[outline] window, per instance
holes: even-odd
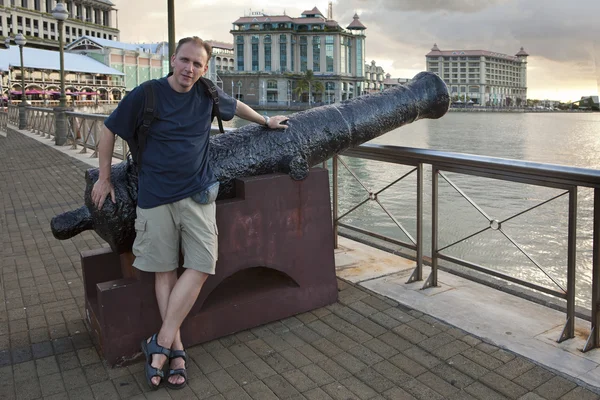
[[[41,11],[41,0],[34,0],[34,9],[37,11]]]
[[[300,36],[300,71],[303,72],[307,71],[307,36]]]
[[[347,51],[346,50],[346,38],[344,37],[340,37],[340,73],[345,74],[347,65],[346,60]]]
[[[271,36],[266,34],[263,40],[264,46],[264,55],[265,71],[271,71]]]
[[[46,12],[50,13],[53,8],[53,5],[54,1],[52,0],[46,0]]]
[[[243,71],[244,69],[244,37],[242,36],[237,36],[236,40],[237,46],[237,70],[239,71]]]
[[[332,36],[326,36],[326,72],[334,72],[334,63],[333,59],[334,49],[334,37]]]
[[[313,71],[316,72],[320,72],[320,64],[321,40],[320,36],[313,36]]]
[[[267,89],[277,89],[277,81],[275,80],[271,80],[267,81]]]
[[[28,8],[28,0],[22,0],[21,2],[21,6],[24,8]]]
[[[252,47],[252,71],[258,71],[259,69],[259,37],[255,35],[253,35],[251,39]]]
[[[280,35],[280,70],[284,73],[287,69],[287,46],[286,35]]]
[[[356,43],[357,69],[357,76],[363,76],[364,57],[363,50],[364,52],[363,41],[359,39],[358,39],[357,38]]]

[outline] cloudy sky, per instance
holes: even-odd
[[[528,75],[529,98],[567,100],[579,99],[583,95],[597,94],[600,90],[600,0],[333,0],[333,18],[344,27],[350,23],[355,12],[359,13],[361,22],[367,27],[367,62],[374,60],[394,77],[410,77],[425,69],[425,56],[435,42],[441,50],[470,49],[488,50],[514,55],[522,45],[529,54]],[[274,15],[300,16],[301,12],[317,6],[322,13],[327,14],[328,0],[279,0],[275,1],[255,0],[175,0],[176,38],[195,34],[205,39],[232,42],[231,28],[233,21],[252,10]],[[122,42],[147,42],[167,40],[167,0],[112,0],[117,9]]]

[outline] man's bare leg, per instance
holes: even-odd
[[[155,291],[161,317],[164,322],[170,294],[177,281],[177,269],[169,272],[159,272],[155,273]],[[166,360],[166,356],[162,355],[155,355],[151,365],[156,368],[160,369]],[[181,341],[180,332],[178,331],[171,348],[180,350],[184,348]],[[176,376],[169,379],[170,382],[175,384],[184,382],[184,377]],[[160,382],[160,377],[153,377],[152,381],[154,385],[158,385]],[[174,360],[177,365],[171,369],[183,368],[183,362],[177,364],[177,361],[182,359]]]
[[[190,269],[187,269],[178,280],[175,276],[176,282],[171,291],[168,299],[166,312],[163,317],[163,323],[157,337],[157,341],[159,345],[167,348],[172,348],[178,345],[183,349],[179,333],[179,329],[183,321],[193,306],[208,275],[204,273]],[[153,355],[152,365],[156,367],[162,366],[167,357],[163,355]],[[181,376],[170,380],[173,383],[179,383],[185,381]],[[154,377],[152,380],[153,384],[159,384],[160,378]],[[167,285],[165,283],[163,288],[161,284],[161,298]],[[165,278],[166,281],[171,282],[170,278]],[[157,289],[157,301],[159,295]]]

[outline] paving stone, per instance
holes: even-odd
[[[443,399],[443,396],[427,386],[427,385],[413,378],[412,380],[405,382],[400,385],[402,389],[409,393],[416,398],[420,400],[439,400]]]
[[[265,362],[275,371],[280,374],[287,371],[294,369],[294,366],[284,358],[280,353],[274,353],[264,358]]]
[[[88,384],[85,377],[85,374],[82,368],[78,367],[77,368],[71,369],[67,371],[63,371],[62,374],[65,385],[65,389],[68,391],[81,387],[89,385]]]
[[[316,388],[317,384],[313,381],[299,369],[294,369],[296,370],[286,371],[281,375],[291,384],[295,387],[298,392],[302,393],[309,390]]]
[[[473,361],[459,354],[447,360],[448,364],[453,366],[460,371],[473,378],[478,379],[489,372],[488,369]]]
[[[357,379],[358,377],[352,376],[345,379],[340,382],[344,387],[350,391],[355,394],[354,398],[357,397],[360,399],[370,399],[376,396],[377,392],[372,388],[364,383],[361,379]]]
[[[241,388],[238,388],[231,390],[223,394],[223,397],[227,400],[252,400],[252,398]]]
[[[311,400],[332,400],[332,397],[330,396],[320,388],[316,388],[314,389],[303,393],[306,399]]]
[[[243,388],[253,399],[276,400],[279,398],[273,393],[269,387],[265,385],[262,381],[255,381],[243,387]]]
[[[234,356],[241,362],[245,362],[258,357],[250,348],[243,343],[238,343],[228,348]]]
[[[236,388],[239,386],[233,378],[224,370],[220,370],[207,374],[207,377],[214,386],[219,392],[223,393]]]
[[[596,400],[600,399],[599,395],[594,393],[589,390],[582,387],[577,387],[560,398],[560,400]]]
[[[535,366],[524,373],[515,378],[514,382],[524,387],[529,390],[533,390],[551,379],[555,376],[555,374],[538,366]]]
[[[392,329],[402,325],[402,323],[396,319],[383,312],[379,312],[375,314],[372,314],[369,318],[376,323],[386,328],[387,329]]]
[[[293,347],[279,336],[275,335],[272,335],[267,337],[263,338],[264,342],[272,349],[276,352],[281,352],[288,349],[292,348]]]
[[[509,398],[518,398],[522,396],[528,392],[528,390],[494,372],[490,372],[480,378],[480,382],[500,393]]]
[[[462,341],[458,340],[453,340],[453,341],[432,350],[432,354],[440,358],[441,359],[446,360],[450,358],[467,350],[470,346]]]
[[[16,399],[21,400],[29,400],[36,399],[42,396],[42,393],[40,385],[37,379],[36,380],[16,382],[15,385]]]
[[[94,363],[96,364],[91,364],[84,367],[83,368],[86,378],[87,382],[91,385],[108,380],[109,379],[108,374],[102,363]]]
[[[299,394],[296,388],[286,380],[283,376],[279,375],[274,375],[262,380],[269,388],[278,398],[283,399]]]
[[[466,388],[465,387],[465,391],[480,400],[506,400],[507,398],[490,388],[479,382],[475,382]]]
[[[35,361],[37,373],[37,376],[41,377],[61,372],[60,371],[55,356],[49,356],[51,357],[42,358]]]
[[[351,375],[351,373],[331,359],[327,359],[324,361],[317,364],[321,368],[334,378],[335,380],[340,381],[346,378]]]
[[[502,366],[503,364],[501,361],[485,353],[480,350],[474,348],[470,348],[461,353],[463,356],[489,369],[494,370]]]
[[[226,348],[224,348],[211,352],[211,354],[215,360],[219,363],[222,368],[226,368],[234,365],[240,363],[240,362],[230,350]]]
[[[355,399],[356,397],[353,392],[352,392],[347,388],[340,383],[336,382],[323,386],[322,388],[332,399],[336,400],[340,400]]]
[[[442,363],[431,369],[430,371],[453,386],[459,389],[463,389],[474,382],[472,378],[455,368],[451,365]]]
[[[225,369],[230,376],[235,380],[238,385],[243,386],[249,383],[256,381],[257,379],[253,372],[248,369],[245,365],[241,364],[236,364]]]
[[[403,354],[424,366],[429,369],[434,367],[442,362],[441,360],[422,349],[418,347],[414,346],[402,352]]]
[[[335,381],[335,379],[319,366],[314,364],[311,364],[301,368],[300,369],[311,381],[315,382],[318,386],[322,386],[331,383]]]
[[[62,377],[60,373],[56,372],[56,373],[48,375],[42,376],[39,379],[40,386],[43,396],[45,397],[60,393],[65,392],[65,388]]]
[[[366,317],[368,317],[379,312],[377,309],[367,304],[362,301],[357,301],[349,305],[350,308],[357,312]]]
[[[367,367],[367,365],[354,356],[348,353],[343,352],[333,357],[334,361],[341,366],[351,373],[354,374],[363,369]]]
[[[190,388],[198,398],[203,399],[209,398],[218,394],[219,393],[217,389],[210,381],[206,376],[200,376],[189,380],[188,385]],[[245,390],[249,386],[254,385],[252,383],[245,387]]]
[[[317,363],[327,358],[327,356],[320,352],[315,348],[309,344],[299,347],[298,350],[299,352],[313,363]]]
[[[422,341],[428,338],[428,336],[410,326],[403,324],[393,329],[396,333],[413,344],[417,344]]]
[[[556,376],[551,379],[537,388],[536,388],[534,392],[547,399],[550,400],[558,399],[572,390],[578,385],[561,377]]]
[[[282,334],[281,337],[284,341],[291,345],[294,348],[298,348],[307,344],[307,343],[298,336],[294,333],[294,332],[290,331]]]
[[[112,381],[106,381],[91,385],[90,387],[96,399],[108,400],[111,399],[120,399],[119,395]]]
[[[273,375],[276,373],[266,362],[259,358],[257,358],[246,362],[243,364],[261,380]]]
[[[296,368],[300,368],[304,366],[308,365],[312,363],[312,361],[306,357],[299,351],[292,348],[281,352],[281,355],[291,364]]]
[[[310,344],[311,343],[322,338],[322,336],[317,333],[316,332],[305,325],[294,329],[293,332],[301,338],[301,339]]]

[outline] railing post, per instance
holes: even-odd
[[[563,331],[558,341],[559,343],[575,337],[575,307],[576,261],[577,207],[577,187],[572,187],[569,191],[568,237],[567,262],[567,320]]]
[[[332,159],[332,171],[333,209],[333,224],[334,244],[334,248],[337,249],[338,247],[338,185],[338,155],[334,155]]]
[[[423,205],[423,170],[424,166],[422,162],[417,165],[417,186],[416,223],[416,267],[406,283],[414,283],[423,279]]]
[[[25,101],[21,101],[21,103],[19,103],[18,110],[19,119],[18,120],[18,128],[19,130],[23,130],[27,128],[27,107],[25,103]]]
[[[600,343],[600,331],[598,326],[599,318],[600,284],[600,188],[594,188],[594,208],[593,231],[593,244],[592,267],[592,291],[591,314],[591,329],[590,334],[583,349],[583,353],[598,347]]]
[[[67,117],[66,113],[69,109],[65,107],[56,107],[52,110],[54,111],[55,129],[55,145],[62,146],[66,143],[67,139]]]
[[[432,165],[432,226],[431,249],[431,273],[423,286],[423,289],[437,286],[438,260],[438,193],[439,169],[434,165]]]

